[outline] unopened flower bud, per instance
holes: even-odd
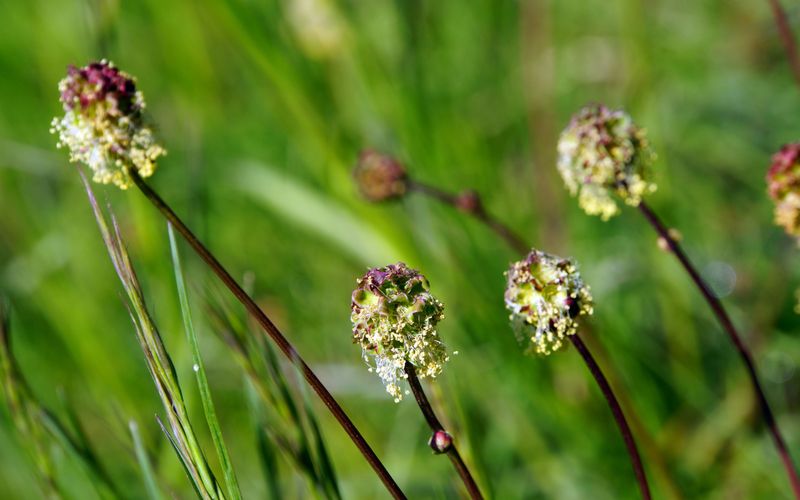
[[[131,184],[130,171],[134,170],[142,177],[152,176],[157,158],[165,154],[165,150],[156,143],[151,129],[143,125],[142,114],[145,104],[141,92],[136,90],[134,78],[117,69],[111,62],[103,60],[81,68],[70,66],[66,77],[59,83],[60,97],[65,114],[63,118],[53,118],[51,132],[59,135],[58,147],[65,146],[70,150],[70,161],[85,163],[93,172],[93,180],[102,183],[113,183],[125,190]]]
[[[505,305],[511,312],[510,319],[520,342],[525,344],[526,352],[547,355],[562,347],[564,338],[577,332],[577,317],[593,313],[593,303],[589,288],[585,285],[572,261],[538,251],[533,249],[523,260],[513,263],[507,273],[507,285],[505,293]]]
[[[614,192],[628,204],[637,207],[644,195],[654,191],[657,187],[650,181],[650,168],[655,156],[651,149],[644,130],[635,125],[629,115],[620,110],[611,110],[603,105],[592,105],[584,108],[574,115],[569,124],[561,134],[558,144],[558,169],[571,194],[578,196],[580,206],[590,215],[599,215],[604,221],[618,213],[619,209],[613,197]]]
[[[440,454],[448,452],[452,446],[453,440],[450,434],[443,430],[436,430],[432,435],[428,443],[431,448],[435,453]]]
[[[456,197],[455,202],[456,207],[461,211],[469,214],[476,213],[483,213],[483,206],[479,194],[473,190],[469,190],[461,193]]]
[[[407,172],[404,166],[393,158],[373,150],[365,150],[360,155],[353,172],[353,176],[362,195],[370,201],[377,202],[401,198],[406,194],[408,186]]]
[[[784,228],[789,235],[800,238],[800,143],[794,143],[783,146],[780,151],[773,155],[771,165],[767,175],[768,193],[775,203],[775,222]]]
[[[404,368],[406,361],[414,365],[419,378],[434,377],[438,375],[449,358],[436,330],[436,325],[443,317],[443,306],[429,291],[429,283],[423,275],[400,262],[386,267],[370,269],[358,282],[351,299],[351,319],[353,326],[354,341],[361,346],[364,359],[383,381],[387,391],[399,402],[403,395],[397,382],[407,378]]]

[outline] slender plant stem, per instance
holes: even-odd
[[[472,216],[487,226],[505,241],[512,249],[521,254],[525,254],[531,249],[518,234],[486,211],[480,198],[475,192],[467,191],[458,195],[451,194],[433,186],[415,181],[409,180],[407,184],[409,191],[416,192],[429,196]]]
[[[611,387],[599,366],[578,334],[568,336],[584,360],[606,399],[621,433],[631,460],[642,497],[647,500],[652,499],[644,468],[633,435],[619,403]]]
[[[207,264],[260,325],[287,358],[299,368],[305,378],[357,447],[393,497],[397,499],[405,499],[406,497],[349,417],[316,375],[306,363],[292,345],[255,302],[232,277],[220,263],[155,191],[136,173],[135,169],[131,169],[130,174],[136,185],[141,191],[184,238],[195,251]]]
[[[506,226],[486,213],[477,195],[473,194],[473,203],[464,203],[465,195],[471,195],[470,191],[460,195],[453,195],[436,187],[410,180],[408,184],[408,189],[431,197],[471,215],[477,215],[469,209],[477,204],[479,208],[476,214],[483,214],[476,218],[486,224],[509,245],[511,249],[522,254],[528,253],[530,247],[523,239]],[[654,464],[661,473],[660,477],[665,484],[665,488],[669,491],[671,498],[682,498],[660,456],[652,438],[648,437],[645,443],[651,443],[651,447],[645,446],[645,451],[651,454]],[[642,433],[646,432],[645,428],[633,410],[632,405],[628,404],[628,412],[631,420]],[[585,325],[587,329],[592,325]]]
[[[780,37],[785,49],[788,61],[797,84],[800,85],[800,55],[798,52],[797,44],[790,25],[786,12],[783,8],[778,0],[769,0],[770,5],[772,10],[776,26],[779,32]]]
[[[407,375],[409,383],[418,405],[422,413],[432,432],[432,440],[435,439],[436,434],[442,432],[449,435],[437,417],[425,393],[417,376],[413,364],[407,361],[404,368]],[[447,454],[456,469],[470,496],[474,500],[482,500],[483,497],[471,473],[459,453],[454,443],[452,441],[443,452]]]
[[[640,202],[639,207],[640,211],[659,235],[667,244],[670,251],[674,254],[691,278],[711,308],[714,314],[730,338],[745,365],[752,383],[762,415],[769,430],[791,483],[795,497],[800,499],[800,479],[765,394],[759,380],[751,353],[742,340],[721,302],[711,291],[679,244],[669,233],[668,229],[646,203]]]

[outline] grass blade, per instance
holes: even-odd
[[[36,466],[43,491],[47,498],[61,498],[61,491],[56,481],[54,468],[43,439],[44,431],[39,416],[41,408],[31,395],[14,359],[11,347],[9,307],[4,297],[0,297],[0,377],[2,377],[2,387],[10,415],[18,433],[24,438],[27,450]]]
[[[262,406],[259,403],[259,397],[252,385],[245,380],[247,391],[247,397],[250,411],[257,437],[257,451],[259,455],[261,467],[269,498],[273,500],[280,500],[283,496],[279,485],[278,466],[278,457],[266,429],[267,425],[264,418]]]
[[[222,467],[228,492],[233,500],[241,500],[241,494],[226,445],[224,441],[212,398],[199,347],[197,336],[193,324],[180,258],[172,225],[168,223],[168,232],[172,259],[185,331],[192,351],[193,361],[193,371],[195,372],[205,416],[220,463]]]
[[[175,369],[158,330],[145,304],[144,294],[122,238],[118,224],[112,213],[110,215],[111,225],[107,222],[105,213],[101,210],[92,190],[83,173],[79,170],[83,184],[96,220],[110,257],[128,298],[125,304],[131,317],[146,363],[165,411],[172,433],[167,434],[198,494],[204,499],[223,500],[225,495],[207,461],[191,424]]]
[[[154,471],[140,434],[136,421],[130,419],[129,427],[134,447],[134,451],[142,474],[144,483],[148,496],[152,500],[162,500],[163,497],[157,484]]]

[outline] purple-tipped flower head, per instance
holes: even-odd
[[[800,238],[800,143],[794,143],[783,146],[772,158],[772,163],[767,175],[768,193],[775,203],[775,222],[784,228],[789,235]]]
[[[399,162],[390,156],[371,150],[365,150],[360,155],[353,172],[353,176],[362,195],[370,201],[377,202],[401,198],[407,191],[407,173],[405,167]]]
[[[650,181],[650,168],[655,156],[651,149],[644,130],[635,125],[629,115],[619,110],[612,110],[602,105],[592,105],[584,108],[575,115],[561,135],[558,144],[558,170],[571,193],[578,196],[580,205],[589,215],[599,215],[604,221],[618,213],[619,209],[612,195],[616,193],[627,204],[637,207],[644,195],[656,190],[656,185]]]
[[[546,355],[561,348],[565,337],[577,333],[577,317],[591,314],[593,310],[593,303],[589,288],[585,285],[572,261],[538,251],[533,249],[523,260],[513,263],[506,274],[507,280],[505,295],[505,305],[511,312],[510,319],[520,342],[525,344],[526,352]]]
[[[406,361],[413,364],[420,378],[437,376],[449,358],[436,330],[436,325],[443,317],[443,305],[430,293],[428,280],[419,272],[409,268],[402,262],[385,267],[371,269],[358,281],[351,300],[351,319],[353,326],[354,342],[361,346],[363,357],[370,367],[370,371],[375,371],[384,383],[387,391],[394,397],[396,402],[401,400],[403,394],[398,384],[401,379],[407,378],[404,368]]]
[[[103,60],[81,68],[70,66],[67,75],[59,84],[60,98],[65,113],[63,117],[53,119],[51,131],[59,136],[58,147],[65,146],[70,150],[70,161],[85,163],[94,173],[93,180],[102,183],[114,183],[124,190],[132,183],[129,172],[133,169],[142,177],[152,176],[157,158],[165,154],[165,150],[156,143],[151,129],[143,125],[142,114],[145,104],[141,92],[137,91],[134,79],[118,69],[110,62]]]

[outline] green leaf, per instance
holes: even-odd
[[[290,222],[303,227],[334,245],[341,251],[365,265],[375,265],[396,260],[402,253],[377,231],[365,225],[361,219],[350,212],[334,199],[314,190],[266,165],[250,163],[242,167],[238,176],[237,187],[266,208],[285,218]]]
[[[190,308],[179,254],[172,225],[168,224],[168,230],[172,260],[174,270],[185,331],[192,351],[193,361],[193,370],[196,376],[204,413],[218,457],[222,466],[228,492],[233,500],[241,500],[241,494],[237,479],[222,434],[221,428],[217,417],[200,351],[196,333],[191,316]]]
[[[129,427],[134,447],[135,454],[141,470],[145,486],[148,496],[151,500],[161,500],[163,497],[155,479],[155,473],[140,435],[136,421],[130,419]]]

